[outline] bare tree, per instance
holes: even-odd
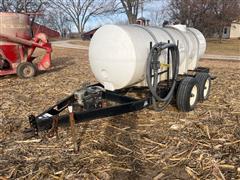
[[[169,7],[170,16],[172,20],[177,21],[181,23],[186,24],[189,26],[193,26],[201,30],[204,34],[208,36],[213,34],[218,33],[221,39],[224,26],[231,24],[233,20],[236,20],[240,15],[240,4],[239,0],[170,0]]]
[[[129,24],[135,24],[137,19],[139,15],[140,10],[141,11],[143,16],[144,6],[146,4],[152,2],[160,2],[164,0],[120,0],[122,7],[123,11],[127,16]],[[122,13],[122,11],[119,12]],[[121,8],[120,9],[121,11]]]
[[[0,3],[0,12],[7,12],[8,8],[5,0],[1,0]]]
[[[34,23],[36,18],[36,14],[39,13],[43,13],[45,9],[48,2],[47,0],[1,0],[0,3],[0,11],[3,12],[8,12],[27,13],[32,14],[31,17],[31,27]]]
[[[23,12],[28,13],[36,13],[42,11],[44,9],[44,5],[48,4],[48,1],[46,0],[1,0],[0,3],[0,11],[3,12],[15,12],[19,13]]]
[[[211,7],[210,8],[210,4],[211,0],[170,0],[169,9],[169,14],[172,20],[175,20],[187,25],[194,26],[200,22],[205,16],[206,13],[207,15]]]
[[[212,8],[214,15],[213,19],[216,23],[217,22],[216,28],[220,39],[221,40],[223,35],[223,31],[224,27],[229,26],[233,21],[238,19],[240,16],[240,1],[238,0],[212,0]]]
[[[62,11],[68,15],[70,20],[71,20],[77,29],[80,34],[84,31],[86,24],[89,20],[91,18],[95,16],[99,16],[108,13],[112,12],[115,7],[115,3],[114,1],[104,0],[53,0],[52,2],[54,6]]]
[[[156,6],[148,8],[146,8],[146,10],[148,13],[147,17],[150,21],[150,24],[156,26],[161,26],[163,24],[164,20],[167,20],[169,18],[167,12],[167,7],[166,9],[164,2],[166,1],[162,0],[161,3],[162,4],[157,4]]]
[[[131,24],[137,23],[136,22],[138,15],[140,7],[140,3],[144,3],[140,0],[121,0],[121,3],[128,18],[128,22]]]
[[[44,16],[41,16],[38,18],[38,22],[42,24],[47,26],[48,27],[53,29],[59,31],[62,37],[64,37],[65,36],[67,32],[71,32],[72,27],[72,23],[69,18],[67,14],[63,12],[58,9],[57,9],[50,7],[48,8],[47,8],[44,14]]]

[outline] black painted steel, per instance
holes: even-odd
[[[104,100],[113,102],[119,104],[111,106],[88,111],[74,112],[74,118],[76,123],[102,118],[114,116],[137,111],[142,109],[150,105],[151,105],[151,98],[137,99],[130,97],[121,95],[115,92],[109,91],[105,91],[103,94],[103,98]],[[69,96],[50,108],[39,115],[35,117],[30,115],[29,120],[33,130],[34,128],[36,132],[41,131],[48,130],[52,128],[53,120],[57,116],[64,110],[69,106],[71,106],[76,100],[74,99],[74,95]],[[70,115],[66,114],[58,117],[58,125],[62,125],[69,124],[69,116]]]

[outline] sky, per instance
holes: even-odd
[[[86,31],[94,28],[99,27],[105,24],[115,24],[127,22],[127,18],[126,14],[122,13],[124,14],[119,14],[106,16],[90,19],[86,26]],[[148,19],[151,19],[151,16],[153,12],[163,9],[165,6],[166,5],[162,2],[164,1],[159,2],[155,1],[155,2],[148,3],[145,5],[143,13],[141,12],[140,10],[139,15],[140,18],[142,15],[143,14],[143,18],[144,17]],[[162,20],[163,22],[163,19]]]

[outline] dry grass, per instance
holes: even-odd
[[[90,42],[91,41],[85,40],[86,41],[80,40],[70,40],[69,43],[72,44],[77,45],[81,45],[88,46]]]
[[[227,55],[235,55],[240,56],[240,40],[238,39],[234,39],[222,40],[222,42],[218,41],[220,40],[213,39],[209,39],[207,42],[207,49],[206,53],[209,54]]]
[[[201,61],[199,65],[210,67],[213,74],[219,77],[213,82],[211,95],[209,100],[199,104],[195,111],[188,113],[180,113],[175,107],[170,106],[162,112],[158,113],[148,109],[137,112],[80,124],[77,125],[77,139],[80,150],[78,154],[74,154],[69,128],[60,128],[59,133],[59,140],[52,138],[35,139],[28,141],[23,141],[21,132],[28,126],[27,117],[30,113],[38,114],[58,100],[80,87],[86,81],[93,83],[95,80],[89,69],[87,51],[54,49],[52,69],[32,79],[23,80],[13,76],[1,77],[0,82],[0,121],[0,179],[77,179],[200,179],[240,179],[240,173],[240,93],[239,89],[240,69],[240,62],[210,61]]]

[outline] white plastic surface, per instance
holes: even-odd
[[[197,30],[193,28],[187,28],[184,25],[170,26],[164,28],[156,27],[141,27],[133,25],[105,25],[98,30],[94,35],[91,41],[89,51],[89,58],[92,71],[99,82],[104,85],[105,89],[110,90],[114,90],[123,88],[138,84],[144,85],[145,80],[146,64],[147,58],[150,51],[150,42],[155,43],[154,37],[158,42],[170,42],[179,45],[180,61],[179,74],[187,73],[188,70],[194,70],[200,57],[203,55],[206,49],[206,41],[203,35]],[[167,53],[165,50],[159,58],[161,63],[165,63],[167,60]]]

